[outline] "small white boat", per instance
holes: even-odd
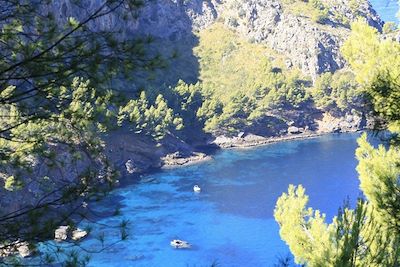
[[[193,191],[197,193],[201,192],[201,188],[197,185],[196,184],[193,188]]]
[[[177,240],[172,240],[170,243],[171,246],[175,248],[184,249],[186,249],[191,248],[191,244],[186,241],[180,240],[179,240],[175,239]]]

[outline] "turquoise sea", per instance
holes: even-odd
[[[143,177],[141,182],[132,184],[116,190],[103,201],[91,207],[98,213],[111,213],[117,207],[121,208],[121,215],[115,217],[106,216],[94,225],[94,233],[82,243],[86,249],[99,249],[99,241],[95,238],[98,233],[105,232],[106,245],[118,240],[118,231],[110,226],[117,225],[123,219],[130,220],[129,239],[93,256],[89,266],[158,266],[168,267],[185,266],[210,266],[215,260],[222,266],[273,266],[279,257],[287,256],[290,252],[284,242],[280,239],[278,226],[273,217],[273,210],[278,197],[287,190],[289,184],[304,185],[310,197],[310,206],[317,208],[326,213],[329,222],[347,198],[353,203],[359,195],[359,183],[355,169],[357,163],[354,155],[359,134],[326,135],[313,139],[278,143],[251,149],[218,151],[213,160],[186,167],[162,171]],[[170,247],[170,241],[177,238],[185,240],[194,245],[191,250],[178,250]],[[201,194],[194,193],[192,188],[197,183],[202,189]]]
[[[360,194],[359,183],[355,169],[357,162],[354,155],[359,134],[324,135],[313,139],[278,143],[251,149],[218,151],[213,160],[186,167],[162,171],[148,175],[112,192],[110,196],[98,203],[91,204],[91,208],[99,215],[94,226],[92,234],[81,243],[85,249],[97,250],[102,248],[95,237],[104,233],[106,246],[113,243],[119,239],[119,231],[113,227],[118,225],[124,219],[129,220],[128,240],[114,245],[98,253],[93,254],[89,266],[97,267],[116,266],[168,267],[191,266],[209,266],[215,261],[221,266],[274,266],[280,258],[290,255],[288,248],[279,236],[279,229],[273,217],[273,211],[277,198],[287,190],[289,184],[304,185],[310,198],[309,205],[326,213],[329,222],[336,213],[339,207],[347,199],[353,204]],[[371,0],[372,3],[384,21],[398,21],[396,14],[398,7],[397,0]],[[174,239],[184,239],[194,246],[188,250],[178,250],[171,247],[169,242]],[[202,189],[201,194],[194,193],[192,188],[197,183]],[[121,215],[108,217],[116,208],[120,209]]]

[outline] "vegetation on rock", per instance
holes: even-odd
[[[322,74],[315,83],[282,55],[270,48],[247,40],[219,22],[197,33],[198,43],[193,52],[199,64],[198,83],[190,84],[180,81],[170,86],[150,87],[150,81],[157,80],[157,69],[166,65],[167,60],[159,55],[159,50],[171,52],[170,49],[153,46],[153,37],[133,37],[120,29],[98,21],[105,18],[124,22],[136,20],[143,2],[135,0],[104,0],[89,8],[84,1],[68,1],[76,13],[59,16],[58,1],[0,1],[0,147],[0,179],[3,185],[0,190],[0,245],[5,248],[28,242],[30,246],[53,237],[54,229],[61,225],[72,225],[87,216],[88,208],[82,212],[83,202],[102,198],[115,183],[118,174],[116,169],[106,156],[104,137],[119,127],[126,129],[133,135],[145,135],[158,143],[168,136],[181,137],[185,131],[196,130],[214,134],[235,135],[244,131],[269,135],[286,133],[288,126],[298,121],[301,127],[308,125],[309,110],[346,114],[356,110],[364,111],[364,95],[368,95],[377,112],[389,120],[392,131],[399,130],[398,108],[399,45],[391,41],[381,41],[375,31],[358,22],[353,25],[353,34],[342,50],[356,74],[344,72]],[[283,238],[291,237],[290,245],[300,262],[313,262],[309,249],[318,249],[320,244],[298,248],[292,242],[309,238],[309,233],[295,223],[310,225],[312,233],[327,239],[338,238],[330,248],[340,248],[343,242],[347,246],[349,231],[339,237],[332,237],[334,229],[349,227],[358,222],[362,233],[360,221],[373,213],[371,225],[394,224],[387,213],[379,213],[379,209],[388,204],[388,211],[396,210],[396,202],[380,202],[383,198],[371,191],[366,202],[361,201],[355,212],[345,209],[332,226],[326,226],[323,221],[324,217],[317,212],[304,210],[306,199],[303,189],[291,187],[288,194],[278,202],[276,217],[283,227]],[[315,21],[322,23],[331,17],[331,7],[323,1],[315,0],[307,2],[284,0],[284,6],[291,12],[311,17]],[[385,151],[382,147],[378,154],[363,141],[359,155],[360,160],[388,156],[387,164],[395,164],[398,150]],[[81,265],[88,261],[72,252],[66,259],[66,265]],[[397,186],[392,178],[382,184],[375,181],[372,185],[382,187],[388,192]],[[287,207],[297,215],[297,220],[286,221]],[[0,258],[6,264],[18,264],[18,258]],[[121,222],[121,240],[126,239],[126,222]],[[55,262],[54,256],[50,254],[43,257],[47,265]],[[396,235],[381,235],[391,245]],[[285,207],[288,202],[295,204],[299,198],[303,204]],[[359,170],[375,168],[375,161]],[[238,22],[233,18],[226,22],[233,27]],[[299,234],[291,235],[288,231],[292,229],[300,230]],[[384,177],[396,174],[398,169],[394,168]],[[366,179],[366,193],[372,184]],[[312,223],[301,216],[316,218]],[[339,257],[327,252],[335,260]],[[104,248],[104,237],[99,237]],[[391,253],[388,262],[396,256]],[[160,81],[170,80],[161,76]]]
[[[4,189],[0,189],[1,198],[0,219],[0,241],[3,252],[27,241],[32,247],[38,242],[52,238],[55,228],[63,224],[72,224],[87,216],[88,210],[82,211],[82,203],[103,196],[115,182],[116,173],[104,155],[104,143],[100,136],[117,124],[118,107],[125,105],[119,92],[122,86],[115,80],[129,77],[134,70],[150,72],[160,64],[160,57],[147,53],[145,47],[150,40],[123,38],[121,32],[92,26],[100,19],[111,14],[124,21],[137,12],[140,2],[105,0],[85,9],[83,1],[74,1],[70,5],[79,10],[86,10],[73,17],[58,17],[57,1],[0,1],[0,28],[2,33],[0,37],[0,126],[0,176],[4,182]],[[146,130],[155,132],[159,138],[171,122],[176,126],[180,124],[179,119],[174,117],[163,98],[159,97],[146,111]],[[86,259],[70,254],[65,260],[65,264],[79,264]],[[18,258],[0,258],[3,264],[18,264]],[[164,124],[158,126],[161,111],[168,115]],[[125,239],[125,222],[121,227],[121,239]],[[45,258],[48,264],[55,260],[52,255]]]
[[[370,98],[376,113],[385,118],[389,124],[389,128],[394,135],[390,145],[386,147],[381,144],[377,149],[368,143],[366,135],[359,139],[359,147],[355,153],[359,162],[357,169],[359,174],[360,186],[365,196],[359,200],[354,210],[345,205],[329,225],[324,215],[319,211],[307,207],[308,198],[303,187],[290,186],[288,192],[283,194],[278,200],[275,210],[275,218],[280,226],[280,232],[282,239],[286,241],[295,257],[297,263],[304,264],[308,266],[396,266],[400,264],[399,249],[400,235],[399,220],[400,208],[399,204],[400,150],[397,135],[400,131],[399,86],[399,43],[391,40],[381,40],[376,30],[370,27],[363,21],[357,21],[352,26],[352,34],[343,47],[343,52],[350,64],[362,89]]]

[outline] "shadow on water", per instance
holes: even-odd
[[[329,194],[341,189],[341,181],[347,176],[357,176],[355,169],[357,164],[356,160],[342,163],[351,173],[338,172],[336,167],[341,155],[352,155],[348,158],[354,158],[354,154],[357,144],[353,138],[346,138],[346,133],[342,139],[339,134],[322,137],[322,139],[337,138],[334,142],[320,142],[321,137],[313,139],[290,142],[278,143],[256,148],[241,150],[211,150],[215,156],[214,160],[193,165],[167,169],[154,168],[144,175],[137,174],[122,178],[118,188],[99,202],[93,202],[100,211],[98,219],[100,220],[113,214],[116,209],[123,209],[129,206],[124,202],[131,197],[130,191],[135,191],[140,198],[151,199],[157,199],[158,205],[141,205],[134,207],[137,212],[162,208],[164,203],[182,204],[199,200],[211,203],[219,212],[247,218],[272,219],[276,200],[286,190],[289,183],[302,184],[311,191],[310,204],[314,203],[312,196],[319,198],[318,202],[319,206],[329,206],[329,198],[320,199],[325,194]],[[199,183],[205,191],[196,198],[191,193],[194,183]],[[374,133],[370,133],[370,137],[374,144],[381,143],[380,139],[382,135],[378,136]],[[336,208],[327,211],[329,217],[336,215]],[[324,190],[316,190],[321,186],[329,183],[329,187]],[[351,187],[346,193],[354,195]],[[262,203],[261,207],[256,207],[253,203]],[[144,187],[151,188],[147,190],[136,190]],[[348,197],[345,193],[343,201]],[[359,182],[355,180],[355,186]],[[302,157],[298,155],[307,155]]]
[[[193,263],[200,262],[201,266],[217,258],[222,266],[292,266],[292,258],[282,255],[289,252],[286,246],[279,238],[278,227],[273,219],[273,211],[277,198],[286,191],[289,184],[304,184],[310,197],[310,206],[319,208],[331,218],[336,214],[339,206],[348,195],[353,201],[358,195],[358,183],[355,171],[354,151],[357,146],[354,135],[335,135],[311,140],[280,143],[256,149],[220,151],[216,148],[198,147],[201,151],[214,154],[216,160],[186,167],[169,170],[152,169],[146,176],[135,175],[121,179],[120,187],[98,202],[89,203],[95,214],[89,220],[99,223],[95,233],[82,243],[89,247],[94,246],[96,233],[106,232],[112,241],[118,239],[118,231],[107,226],[116,225],[123,219],[131,220],[130,237],[126,243],[119,243],[100,255],[95,255],[93,266],[121,266],[134,264],[138,266],[186,266],[194,266]],[[180,32],[172,33],[166,37],[155,37],[151,47],[153,53],[160,52],[165,58],[169,58],[166,68],[158,70],[151,76],[145,76],[136,81],[134,95],[143,88],[147,91],[150,97],[155,97],[152,93],[166,92],[181,79],[188,83],[197,82],[199,74],[199,63],[192,50],[198,43],[198,38],[193,33],[192,24],[186,23],[187,28]],[[154,30],[143,34],[160,36],[162,32],[170,32],[176,21],[172,19],[164,25],[156,13],[138,24]],[[169,245],[169,241],[176,238],[189,239],[194,245],[194,249],[187,251],[173,250]],[[193,185],[199,183],[204,191],[197,195],[192,192]],[[186,16],[184,12],[176,10],[168,13]],[[338,173],[338,165],[342,169]]]
[[[118,255],[121,265],[134,255],[139,255],[138,266],[153,266],[173,257],[175,263],[183,263],[174,266],[204,266],[216,259],[224,266],[275,266],[294,266],[292,265],[276,265],[280,263],[287,263],[286,255],[289,251],[279,237],[278,228],[273,218],[273,209],[277,199],[287,188],[290,183],[304,185],[310,197],[310,206],[320,209],[331,218],[336,214],[338,208],[349,195],[352,202],[358,197],[358,182],[356,178],[354,152],[357,146],[356,139],[360,134],[346,134],[324,136],[313,139],[279,143],[257,148],[242,150],[226,150],[216,153],[215,160],[181,168],[157,171],[141,177],[137,176],[122,185],[100,202],[91,204],[96,211],[103,215],[96,220],[104,225],[113,225],[123,218],[131,221],[130,237],[127,243],[122,243],[94,258],[95,266],[105,266],[113,254]],[[182,251],[171,250],[169,243],[173,239],[185,239],[193,244],[194,250]],[[193,186],[196,182],[201,185],[202,191],[199,195],[193,192]],[[116,206],[122,211],[116,218],[111,216]],[[105,227],[99,229],[112,235],[113,231]],[[173,266],[173,262],[169,263],[163,266]],[[92,245],[90,238],[87,245]]]

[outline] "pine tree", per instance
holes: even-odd
[[[81,207],[83,202],[104,196],[115,181],[116,173],[111,167],[103,153],[104,145],[100,137],[102,133],[116,126],[118,106],[122,105],[119,91],[124,85],[116,81],[122,79],[132,82],[136,70],[150,72],[160,65],[160,56],[146,51],[150,38],[134,39],[120,29],[95,27],[99,20],[111,15],[116,20],[135,20],[142,2],[134,0],[102,0],[88,8],[84,1],[70,1],[69,10],[61,17],[55,1],[0,0],[0,178],[5,182],[0,190],[2,201],[0,208],[0,242],[3,249],[27,241],[32,247],[38,242],[54,237],[54,229],[60,225],[73,224],[86,216]],[[33,177],[32,172],[42,166],[51,174],[59,172],[62,177],[55,175]],[[0,263],[11,264],[17,259],[1,258]],[[71,263],[78,263],[85,259],[71,255]],[[49,260],[56,255],[48,255]],[[62,172],[67,168],[68,173]]]
[[[343,47],[343,52],[355,73],[357,79],[364,91],[370,98],[375,110],[376,114],[384,118],[393,134],[393,139],[389,147],[381,145],[377,148],[368,143],[365,133],[359,140],[359,147],[356,152],[359,163],[357,170],[359,174],[360,186],[366,199],[360,199],[354,211],[346,206],[340,211],[331,224],[326,224],[324,215],[307,207],[308,198],[302,186],[296,187],[290,185],[288,193],[283,194],[278,200],[275,211],[275,217],[281,228],[280,232],[282,239],[286,241],[295,257],[296,262],[312,266],[398,266],[400,262],[400,183],[400,147],[397,141],[397,135],[400,131],[400,118],[399,97],[400,93],[399,66],[400,45],[396,42],[389,40],[381,40],[376,30],[370,27],[364,21],[357,21],[352,26],[352,34]]]

